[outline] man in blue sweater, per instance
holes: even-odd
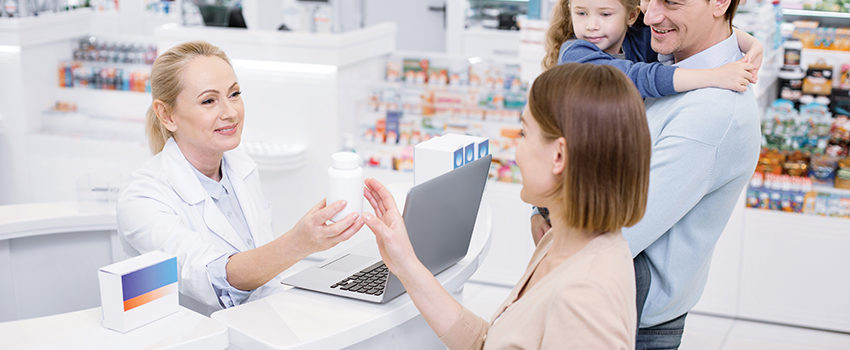
[[[704,288],[714,247],[731,214],[738,197],[755,169],[759,152],[760,131],[757,105],[751,88],[742,93],[716,88],[703,88],[671,96],[646,99],[648,124],[653,143],[649,193],[646,214],[640,223],[623,231],[635,259],[635,265],[639,324],[636,349],[670,349],[679,347],[687,313],[697,302]],[[641,0],[641,8],[645,14],[644,21],[651,29],[651,47],[660,54],[659,61],[685,68],[713,68],[742,58],[731,24],[739,0]],[[532,231],[538,230],[542,220],[538,217],[532,217]]]

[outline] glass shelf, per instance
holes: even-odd
[[[842,12],[834,12],[810,10],[788,9],[783,9],[783,17],[784,21],[805,20],[818,20],[823,26],[838,27],[844,27],[848,26],[848,20],[850,20],[850,13]]]
[[[528,0],[468,0],[465,16],[465,24],[467,28],[472,28],[479,27],[489,29],[512,30],[518,30],[516,16],[525,15],[528,11]]]

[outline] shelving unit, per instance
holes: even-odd
[[[516,30],[502,30],[483,27],[479,25],[466,26],[471,3],[476,2],[492,4],[502,3],[507,4],[527,3],[527,0],[495,0],[491,1],[459,0],[447,2],[447,15],[446,44],[447,52],[451,54],[457,54],[486,57],[501,57],[516,58],[519,54],[520,33]]]
[[[783,9],[783,19],[788,22],[796,20],[818,20],[821,24],[831,26],[847,26],[850,19],[850,13],[839,12],[817,11],[793,9]]]
[[[5,18],[0,19],[0,45],[19,46],[29,46],[69,39],[81,36],[89,33],[91,26],[90,22],[94,12],[90,9],[78,9],[73,11],[58,13],[47,13],[37,17]]]

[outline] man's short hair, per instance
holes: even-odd
[[[730,3],[724,15],[724,19],[727,20],[731,29],[732,22],[738,6],[740,2],[740,0],[730,0]]]

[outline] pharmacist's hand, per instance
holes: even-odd
[[[323,199],[313,207],[300,219],[291,232],[295,235],[296,240],[298,247],[303,253],[310,254],[328,249],[343,241],[348,239],[361,229],[364,224],[362,217],[356,213],[351,213],[341,220],[335,223],[327,224],[328,221],[345,207],[345,201],[338,201],[326,207],[326,200]]]
[[[364,195],[374,210],[375,214],[364,213],[365,224],[372,230],[376,237],[376,241],[383,260],[389,269],[397,276],[401,278],[417,264],[421,264],[418,260],[409,239],[403,219],[390,192],[377,180],[370,178],[365,180]]]
[[[545,233],[552,227],[541,214],[536,214],[531,216],[531,228],[533,241],[536,246],[542,238]]]

